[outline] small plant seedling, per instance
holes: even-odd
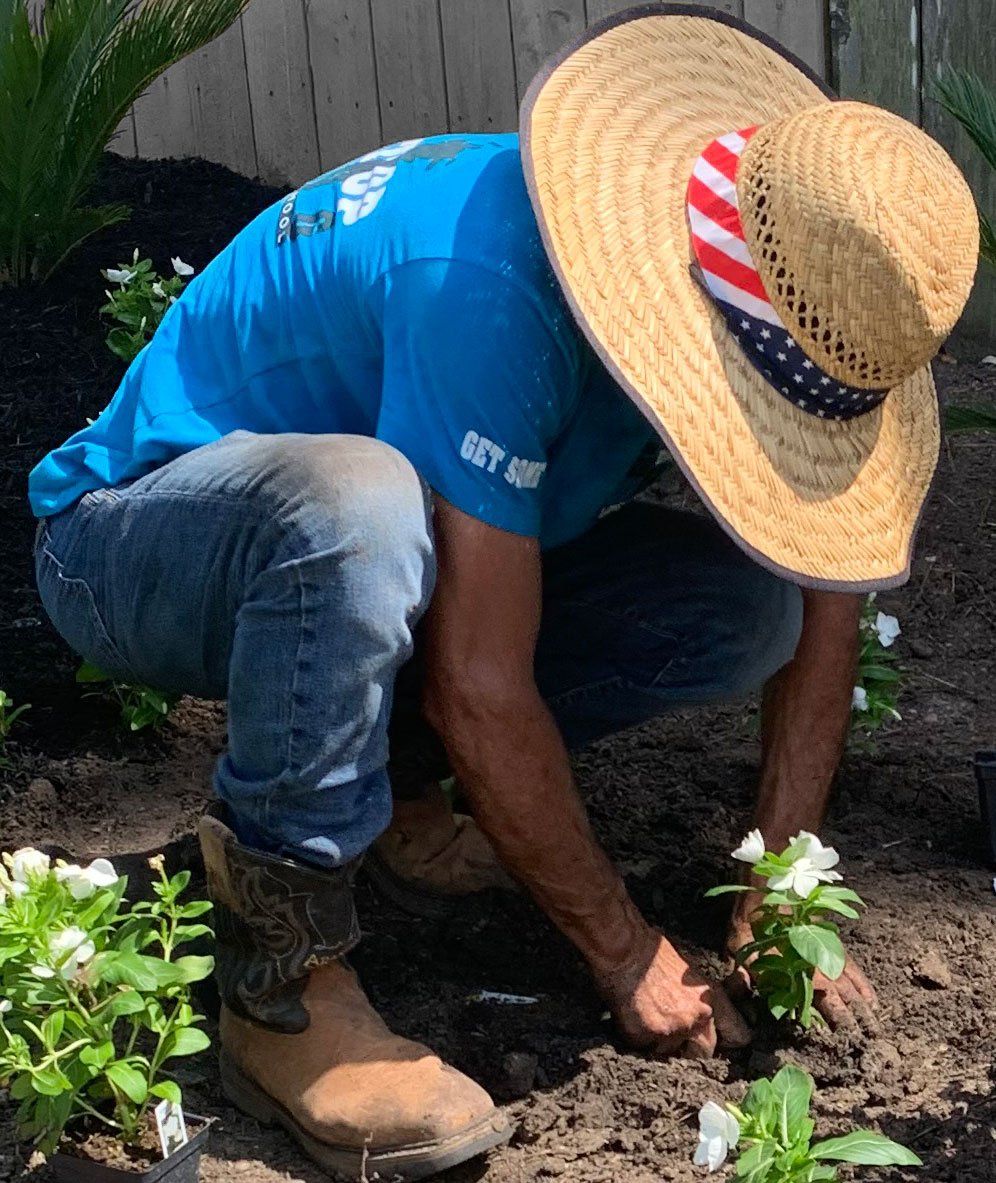
[[[137,247],[131,262],[100,272],[107,282],[117,285],[115,289],[106,291],[107,301],[100,309],[101,313],[116,323],[106,337],[107,347],[127,364],[131,363],[152,337],[168,310],[180,295],[194,269],[177,257],[172,260],[174,275],[168,278],[160,276],[154,269],[150,259],[140,259]]]
[[[710,1173],[719,1170],[732,1150],[740,1149],[736,1165],[736,1178],[747,1183],[836,1183],[839,1163],[873,1166],[922,1166],[921,1160],[912,1151],[876,1132],[864,1130],[813,1143],[814,1123],[809,1113],[815,1084],[807,1072],[793,1066],[785,1066],[772,1078],[754,1081],[740,1106],[709,1101],[699,1111],[699,1143],[693,1158],[694,1164],[707,1167]]]
[[[24,704],[15,707],[14,702],[4,690],[0,689],[0,767],[10,767],[10,761],[6,754],[6,746],[12,727],[21,715],[30,709],[30,704]]]
[[[857,678],[852,700],[852,729],[868,734],[878,730],[886,720],[901,721],[901,716],[896,707],[901,680],[901,675],[891,648],[901,631],[897,618],[877,610],[874,593],[867,598],[864,605],[859,626],[860,644]]]
[[[833,869],[840,861],[833,847],[825,847],[815,835],[802,830],[780,855],[767,851],[761,831],[754,829],[731,855],[737,860],[750,864],[755,875],[767,881],[767,889],[751,920],[753,939],[735,954],[736,964],[749,966],[756,989],[776,1019],[789,1018],[807,1028],[823,1020],[814,1007],[814,972],[818,969],[831,981],[840,977],[846,965],[846,955],[831,913],[857,920],[857,907],[864,903],[854,891],[837,885],[843,876]],[[743,884],[727,884],[706,891],[708,897],[756,890]]]
[[[120,706],[121,720],[130,731],[135,732],[151,727],[158,730],[180,698],[142,684],[131,684],[117,681],[91,663],[83,661],[76,674],[76,682],[84,684],[106,685]]]
[[[145,1128],[151,1110],[161,1099],[180,1104],[182,1093],[170,1074],[171,1062],[210,1046],[191,1001],[191,984],[210,975],[213,958],[178,954],[183,943],[212,932],[200,919],[211,909],[207,900],[182,900],[189,882],[189,871],[168,877],[161,854],[148,861],[159,878],[153,884],[154,900],[129,904],[124,898],[128,883],[105,858],[84,866],[54,863],[42,851],[26,848],[4,856],[0,870],[0,1083],[18,1106],[16,1118],[19,1135],[50,1155],[64,1134],[93,1123],[113,1132],[124,1143],[136,1142]]]

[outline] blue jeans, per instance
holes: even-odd
[[[99,490],[40,527],[36,552],[37,581],[45,607],[64,639],[83,656],[118,679],[229,702],[228,748],[216,766],[215,787],[246,844],[332,866],[356,858],[390,823],[389,727],[397,675],[413,671],[414,629],[432,594],[435,572],[430,494],[406,458],[386,444],[365,437],[234,433],[120,488]],[[686,705],[734,699],[759,686],[793,656],[801,625],[800,592],[753,563],[709,520],[637,503],[606,516],[583,537],[543,555],[544,600],[535,678],[571,747]]]

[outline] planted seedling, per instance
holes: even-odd
[[[163,1100],[179,1105],[180,1089],[169,1073],[172,1062],[205,1049],[210,1043],[192,1006],[190,984],[210,975],[213,958],[177,955],[185,942],[211,933],[201,919],[211,908],[205,900],[183,900],[190,872],[167,876],[161,855],[149,860],[158,877],[153,884],[154,899],[130,904],[124,899],[128,881],[104,858],[85,867],[52,862],[43,852],[27,848],[3,856],[0,872],[0,1083],[18,1105],[16,1117],[19,1135],[50,1155],[64,1136],[79,1138],[101,1130],[112,1132],[116,1140],[131,1146],[149,1133],[150,1110]]]
[[[180,698],[142,684],[133,684],[117,681],[91,663],[85,661],[76,672],[76,681],[83,684],[105,685],[119,704],[122,723],[131,731],[135,732],[150,727],[158,730]]]
[[[12,727],[20,716],[30,708],[30,704],[24,704],[15,707],[14,701],[0,688],[0,767],[6,768],[10,766],[10,761],[6,754],[6,746]]]
[[[99,311],[115,323],[106,337],[108,348],[129,365],[152,337],[169,309],[176,301],[194,270],[179,257],[172,258],[173,276],[164,278],[154,270],[151,259],[140,259],[137,247],[131,262],[101,271],[102,277],[117,287],[106,290],[107,301]]]
[[[857,679],[852,698],[852,726],[854,730],[868,734],[878,729],[888,720],[902,721],[897,706],[901,675],[891,648],[901,629],[897,618],[877,610],[874,593],[867,598],[863,608],[859,626],[860,644]]]
[[[846,1135],[813,1143],[814,1123],[809,1114],[814,1086],[810,1074],[793,1066],[785,1066],[772,1078],[754,1081],[740,1106],[709,1101],[699,1111],[699,1143],[693,1158],[694,1164],[707,1167],[710,1174],[721,1168],[731,1151],[737,1150],[736,1177],[748,1183],[831,1183],[839,1178],[836,1162],[870,1166],[919,1166],[923,1163],[912,1151],[878,1133],[860,1129]]]
[[[780,854],[767,851],[761,831],[754,829],[732,853],[733,858],[751,865],[754,875],[766,881],[767,889],[751,918],[752,939],[735,954],[737,965],[749,965],[755,987],[776,1019],[789,1018],[806,1028],[823,1020],[814,1008],[814,976],[817,969],[833,982],[842,975],[847,960],[837,927],[830,918],[834,914],[857,920],[863,902],[854,891],[838,885],[843,876],[835,869],[840,855],[809,832],[801,831]],[[709,897],[757,890],[742,884],[726,884],[707,891]]]

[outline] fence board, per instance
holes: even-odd
[[[303,0],[255,0],[243,13],[245,55],[259,175],[266,181],[277,184],[302,182],[320,172],[314,88],[309,61]]]
[[[923,120],[926,130],[946,146],[963,169],[979,204],[991,217],[996,209],[996,176],[954,120],[944,112],[933,97],[933,83],[945,67],[966,68],[977,73],[992,86],[996,85],[996,40],[990,34],[992,26],[992,0],[928,0],[923,6]],[[996,336],[996,274],[984,263],[980,268],[975,290],[958,333],[962,341],[991,346]]]
[[[440,11],[449,121],[451,131],[510,131],[517,127],[516,79],[512,48],[512,34],[507,4],[496,0],[440,0]]]
[[[138,154],[134,108],[131,108],[122,120],[108,145],[108,150],[116,154],[127,157],[136,157]]]
[[[216,40],[176,64],[154,82],[134,106],[134,134],[137,154],[146,157],[171,157],[198,156],[227,166],[245,175],[257,175],[257,165],[241,23],[237,21]]]
[[[445,132],[449,127],[438,8],[436,0],[372,0],[372,15],[383,140],[391,141],[433,133]]]
[[[918,124],[921,117],[919,0],[878,0],[873,4],[855,0],[832,0],[830,11],[831,82],[841,96],[876,103]]]
[[[323,171],[380,146],[383,140],[377,89],[377,75],[369,0],[306,0],[306,15],[310,61],[314,81],[320,164]]]
[[[625,9],[634,6],[634,0],[586,0],[588,24],[592,24],[606,16]],[[685,0],[685,2],[697,3],[704,7],[716,8],[738,17],[744,17],[744,0]]]
[[[744,15],[746,20],[790,50],[823,78],[827,73],[827,49],[825,35],[825,0],[744,0]]]
[[[545,60],[583,30],[586,22],[584,0],[510,0],[510,9],[518,95],[521,97]]]

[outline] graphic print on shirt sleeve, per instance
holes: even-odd
[[[325,173],[290,193],[282,204],[278,218],[276,245],[329,230],[337,219],[348,226],[369,215],[376,208],[399,164],[424,160],[430,169],[441,163],[449,163],[463,151],[480,146],[467,139],[454,137],[438,140],[414,139],[406,140],[375,150]],[[312,214],[297,213],[297,200],[301,192],[337,183],[340,193],[334,209],[322,209]]]

